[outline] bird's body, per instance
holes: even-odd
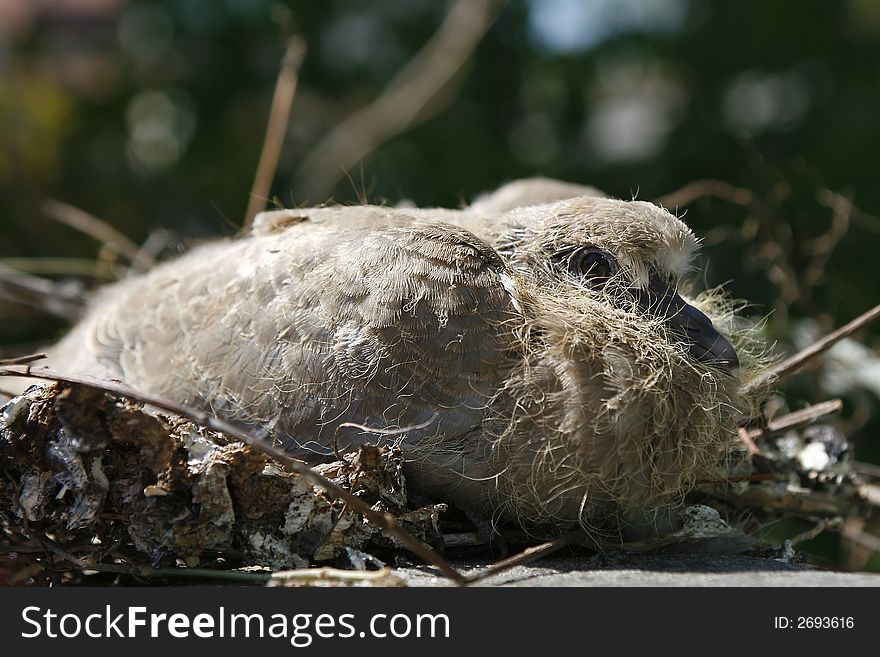
[[[291,210],[262,216],[249,236],[205,245],[146,274],[109,287],[99,294],[86,317],[50,353],[50,364],[61,370],[113,379],[225,417],[265,427],[295,455],[315,463],[363,442],[401,441],[410,482],[421,491],[472,510],[529,522],[576,522],[599,527],[608,519],[640,514],[676,500],[718,460],[735,427],[738,412],[736,357],[729,342],[674,291],[692,258],[697,241],[681,221],[652,204],[580,197],[549,204],[504,210],[407,210],[365,206]],[[352,422],[380,432],[341,426]]]

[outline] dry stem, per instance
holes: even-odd
[[[810,406],[769,421],[766,426],[752,429],[740,429],[752,441],[760,439],[795,428],[809,424],[822,417],[839,412],[843,406],[843,402],[839,398]]]
[[[155,265],[154,260],[132,241],[105,221],[69,204],[50,199],[44,202],[41,209],[46,216],[92,237],[128,259],[133,269],[137,271],[146,271]]]
[[[347,170],[355,165],[380,145],[427,117],[426,107],[451,80],[469,58],[492,23],[498,11],[503,4],[503,0],[457,0],[437,32],[397,75],[374,102],[348,118],[328,134],[304,160],[297,174],[299,195],[316,200],[323,200]]]
[[[299,36],[293,36],[288,40],[277,79],[267,124],[267,128],[247,207],[245,219],[245,228],[249,228],[254,218],[265,206],[281,154],[292,105],[298,84],[299,70],[306,51],[306,44]]]
[[[81,293],[62,283],[27,274],[4,266],[0,263],[0,298],[19,304],[38,309],[49,314],[71,321],[76,320],[82,313],[85,307],[85,301]]]
[[[877,319],[880,315],[880,304],[870,310],[794,355],[778,363],[745,385],[742,390],[743,394],[748,394],[772,381],[777,381],[783,379],[798,370],[811,360],[828,350],[838,342]]]
[[[497,562],[479,573],[466,577],[467,584],[472,584],[517,566],[527,564],[555,552],[584,538],[584,532],[577,530],[563,535],[551,541],[536,546],[530,547],[517,554]]]

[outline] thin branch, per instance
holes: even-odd
[[[98,259],[65,257],[9,257],[0,259],[0,266],[5,270],[11,270],[31,275],[46,275],[77,276],[93,278],[98,278],[107,267]]]
[[[841,530],[841,534],[847,539],[873,552],[880,552],[880,538],[874,535],[861,530],[856,527],[849,527],[845,525]]]
[[[303,582],[325,580],[348,582],[361,582],[380,581],[393,575],[390,568],[386,567],[376,570],[367,571],[359,570],[347,570],[329,567],[300,569],[271,572],[269,579],[276,582]]]
[[[439,29],[420,51],[415,55],[371,104],[352,115],[333,130],[310,152],[297,172],[298,190],[301,196],[322,202],[344,174],[383,143],[428,117],[426,108],[451,81],[469,58],[493,22],[505,0],[456,0]]]
[[[431,548],[421,543],[402,527],[391,514],[376,511],[368,504],[334,482],[311,469],[307,464],[291,457],[278,446],[272,444],[253,429],[219,419],[206,413],[189,408],[158,396],[138,391],[123,384],[64,374],[45,368],[34,369],[29,365],[2,365],[0,369],[0,376],[12,376],[48,380],[89,387],[144,403],[187,418],[194,422],[211,430],[226,434],[269,456],[282,465],[289,471],[301,476],[310,483],[323,489],[333,497],[341,500],[384,530],[422,560],[437,567],[442,573],[459,584],[467,584],[467,579]]]
[[[880,317],[880,304],[794,355],[769,368],[759,376],[746,384],[742,389],[743,394],[748,394],[764,386],[769,383],[783,379],[798,370],[811,360],[829,349],[841,340],[874,321]]]
[[[17,271],[0,265],[0,298],[21,305],[37,309],[43,312],[71,321],[77,319],[82,313],[85,307],[84,295],[78,285],[50,280]]]
[[[837,413],[842,409],[843,403],[839,398],[810,406],[769,421],[765,426],[751,429],[739,429],[745,432],[750,440],[758,440],[809,424],[822,417]]]
[[[106,222],[74,206],[50,198],[42,204],[41,209],[46,216],[94,238],[125,257],[135,271],[146,271],[155,265],[153,259],[143,252],[138,245]]]
[[[757,196],[749,189],[736,187],[724,181],[707,179],[692,181],[680,189],[655,199],[654,202],[664,207],[671,208],[686,206],[702,198],[713,197],[722,199],[734,204],[747,207],[755,204],[758,200]]]
[[[867,501],[863,499],[857,491],[853,494],[842,495],[836,490],[794,488],[781,481],[778,485],[758,486],[749,486],[740,490],[733,490],[726,487],[703,491],[714,497],[740,508],[754,510],[759,510],[764,513],[777,513],[792,517],[806,518],[847,516],[864,514],[869,508]]]
[[[479,573],[467,576],[467,583],[472,584],[520,565],[525,565],[555,552],[585,538],[584,532],[578,530],[563,535],[551,541],[525,549],[524,551],[495,563]]]
[[[249,228],[254,218],[265,206],[277,168],[281,153],[299,77],[299,70],[306,51],[306,45],[302,38],[295,36],[288,39],[277,78],[262,149],[249,197],[245,218],[245,229]]]
[[[37,353],[16,357],[0,359],[0,366],[21,365],[26,365],[47,358],[46,353]]]
[[[80,558],[63,549],[49,539],[41,538],[38,542],[44,552],[52,553],[80,570],[121,574],[144,578],[171,577],[232,580],[256,583],[266,583],[270,581],[274,573],[266,572],[252,572],[229,570],[175,567],[159,568],[144,567],[133,564],[101,563],[93,563],[89,560]]]
[[[854,207],[851,199],[841,194],[826,189],[820,191],[816,197],[819,203],[832,210],[831,224],[826,232],[805,243],[802,247],[810,255],[809,262],[802,275],[802,283],[809,288],[815,288],[825,276],[827,270],[827,266],[832,254],[848,232]]]
[[[749,455],[753,457],[757,455],[762,455],[761,451],[754,442],[752,437],[744,427],[739,427],[737,438],[746,448]]]
[[[854,226],[876,233],[880,233],[880,217],[871,214],[863,211],[856,207],[853,207],[853,212],[852,221]]]
[[[841,522],[839,518],[828,520],[830,519],[815,519],[815,524],[812,528],[797,535],[790,540],[791,545],[794,546],[806,541],[814,539],[830,527],[835,526]]]
[[[855,461],[853,464],[853,469],[859,474],[873,478],[880,479],[880,465],[859,461]]]
[[[167,578],[172,577],[217,580],[227,580],[258,584],[264,584],[272,580],[271,573],[261,572],[252,572],[232,570],[175,567],[157,568],[143,567],[132,565],[98,563],[78,566],[81,570],[122,574],[148,579],[153,578]]]

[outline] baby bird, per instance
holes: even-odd
[[[366,442],[398,441],[405,456],[407,482],[418,491],[475,513],[532,524],[578,524],[599,530],[677,502],[698,478],[708,476],[728,445],[746,400],[738,398],[738,381],[750,364],[740,364],[730,336],[722,335],[706,313],[680,295],[677,288],[691,266],[698,241],[682,221],[651,203],[578,196],[546,204],[450,210],[332,207],[264,213],[248,236],[206,244],[141,276],[120,282],[101,291],[84,319],[49,353],[49,364],[58,370],[112,379],[230,419],[263,427],[292,454],[315,464]]]

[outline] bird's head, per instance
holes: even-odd
[[[685,344],[690,358],[730,375],[735,375],[739,365],[737,353],[730,341],[719,332],[707,315],[683,297],[678,288],[692,268],[699,245],[697,238],[683,222],[662,208],[646,202],[629,202],[597,197],[581,197],[548,205],[521,209],[513,214],[514,226],[505,245],[514,262],[537,277],[536,283],[598,299],[616,308],[630,311],[651,323],[665,326],[668,339]],[[525,219],[517,226],[515,217]]]

